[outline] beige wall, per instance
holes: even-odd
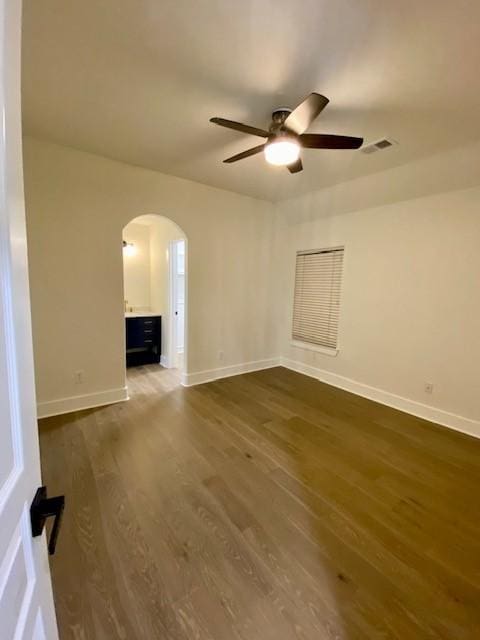
[[[457,415],[477,422],[480,417],[480,297],[478,293],[480,278],[480,187],[460,190],[332,215],[340,209],[354,209],[368,190],[361,180],[277,205],[277,263],[281,272],[278,295],[281,302],[278,311],[282,319],[282,355],[294,366],[318,373],[319,377],[406,408],[388,393],[412,401],[407,409],[454,425]],[[291,345],[291,327],[293,284],[296,250],[345,245],[345,258],[339,334],[339,351],[337,358]],[[385,192],[386,182],[393,184],[401,169],[376,175],[377,193]],[[454,415],[445,416],[427,411],[413,403],[423,404]],[[480,435],[479,425],[458,420],[459,425]],[[425,393],[424,382],[434,383],[433,395]]]
[[[123,254],[124,298],[129,309],[131,308],[135,311],[150,310],[151,304],[151,264],[150,227],[145,225],[132,222],[124,227],[122,236],[123,240],[134,245],[135,252],[132,256],[125,252]]]
[[[189,255],[188,372],[192,373],[280,357],[289,364],[326,380],[442,422],[480,434],[479,339],[480,300],[478,290],[480,267],[480,187],[479,145],[442,154],[275,205],[31,139],[25,139],[25,174],[37,388],[40,402],[124,387],[123,352],[121,230],[135,216],[154,213],[169,217],[187,234]],[[292,347],[290,341],[294,262],[296,250],[337,245],[346,246],[338,354],[336,358]],[[75,370],[85,370],[85,380],[80,386],[74,383]],[[433,395],[425,394],[424,382],[434,384]]]
[[[272,204],[33,139],[24,140],[24,164],[37,390],[40,405],[51,401],[50,410],[58,410],[58,400],[121,389],[125,386],[122,263],[122,228],[137,215],[158,214],[168,217],[181,227],[188,239],[189,262],[188,343],[187,371],[191,373],[270,358],[276,354],[275,336],[270,327],[272,257],[271,238],[274,216]],[[75,383],[75,373],[84,370],[84,383]]]

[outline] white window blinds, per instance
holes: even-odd
[[[296,340],[335,349],[337,345],[337,341],[344,248],[340,247],[320,250],[297,252],[296,263],[292,338]]]

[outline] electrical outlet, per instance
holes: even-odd
[[[433,383],[429,382],[425,382],[424,385],[424,389],[425,393],[430,394],[434,393],[433,392]]]
[[[218,354],[218,360],[221,362],[225,361],[224,360],[224,351],[219,351]]]
[[[79,370],[74,373],[74,379],[76,384],[80,384],[84,382],[84,372],[83,370]]]

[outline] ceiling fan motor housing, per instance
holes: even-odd
[[[276,109],[272,113],[272,123],[269,129],[272,133],[282,129],[285,121],[292,111],[291,109],[284,107]]]

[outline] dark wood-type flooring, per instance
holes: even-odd
[[[67,505],[57,551],[51,562],[61,640],[294,640],[478,640],[480,636],[480,441],[369,401],[282,368],[238,376],[187,389],[179,387],[172,373],[153,366],[129,370],[130,402],[42,420],[40,428],[44,480],[51,495],[65,492]]]

